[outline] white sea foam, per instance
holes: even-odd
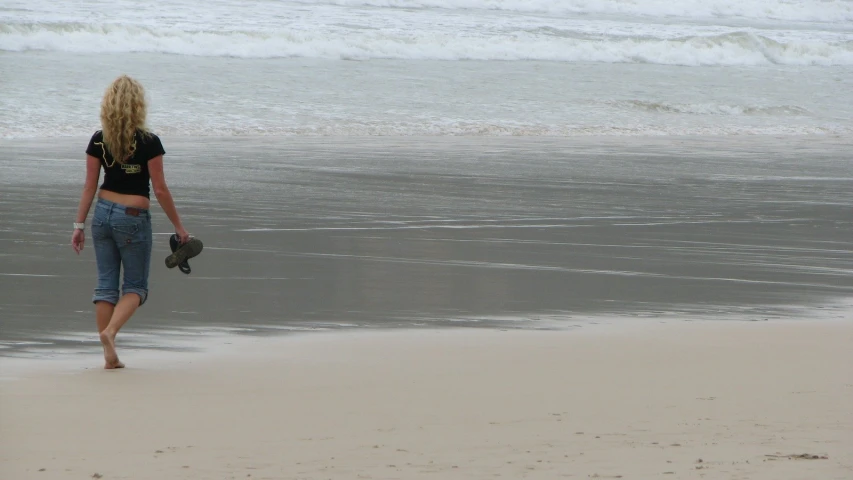
[[[853,65],[853,41],[795,40],[784,42],[753,33],[739,31],[716,35],[695,35],[678,38],[661,38],[618,36],[560,36],[523,31],[501,34],[475,34],[463,36],[427,31],[302,31],[296,30],[227,32],[110,24],[51,23],[47,24],[0,24],[0,51],[56,51],[88,54],[136,52],[251,58],[281,58],[296,57],[352,59],[461,60],[534,60],[572,62],[634,63],[694,66],[717,65]]]
[[[651,112],[669,114],[716,115],[796,116],[809,116],[809,110],[795,105],[780,105],[772,106],[702,103],[691,104],[684,103],[659,102],[636,100],[629,101],[612,101],[607,103],[619,107],[634,109]]]
[[[320,3],[350,7],[367,6],[381,7],[485,10],[493,10],[528,13],[570,14],[602,14],[653,17],[674,17],[694,19],[736,17],[751,19],[785,20],[796,22],[817,22],[840,23],[853,21],[853,2],[842,0],[677,0],[598,0],[594,1],[584,0],[318,0],[294,0],[294,3],[313,4]]]
[[[174,136],[226,137],[235,136],[390,136],[485,136],[670,136],[783,135],[853,135],[853,128],[845,125],[785,125],[745,126],[728,124],[697,126],[660,123],[656,124],[621,125],[554,125],[483,123],[456,123],[412,124],[341,122],[318,125],[307,125],[252,127],[240,123],[232,124],[227,123],[173,126],[157,125],[155,129],[159,135]],[[92,132],[85,127],[56,129],[49,126],[34,128],[24,126],[19,128],[0,128],[3,133],[0,138],[13,139],[55,137],[85,137]]]

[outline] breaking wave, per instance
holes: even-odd
[[[296,0],[292,3],[335,5],[349,7],[377,7],[464,10],[494,10],[525,13],[572,14],[584,15],[599,14],[651,17],[669,17],[699,19],[718,18],[738,18],[762,20],[780,20],[796,22],[810,22],[843,23],[853,21],[853,3],[843,0],[678,0],[644,0],[640,2],[632,0],[441,0]]]
[[[485,137],[504,136],[534,137],[555,136],[736,136],[763,135],[852,135],[853,131],[850,127],[841,125],[808,126],[802,125],[739,126],[728,125],[681,126],[668,124],[624,125],[590,125],[570,124],[558,125],[505,122],[483,123],[479,122],[439,121],[427,123],[417,122],[374,122],[354,121],[321,123],[313,125],[258,125],[229,123],[213,124],[203,123],[171,124],[166,120],[151,119],[151,128],[159,135],[172,136],[230,137],[235,136],[350,136],[354,137],[365,136],[412,137],[423,136],[481,136]],[[12,139],[21,138],[86,137],[96,126],[68,126],[60,128],[48,126],[42,128],[20,125],[0,126],[0,138]]]
[[[462,36],[430,31],[390,31],[357,29],[318,31],[291,30],[269,31],[219,31],[160,29],[145,26],[107,25],[100,26],[77,23],[0,24],[0,51],[54,51],[91,54],[141,52],[181,55],[256,58],[280,58],[297,57],[359,60],[382,59],[437,60],[484,60],[507,61],[530,60],[566,62],[637,63],[692,66],[771,65],[853,65],[853,41],[795,40],[784,42],[749,32],[738,32],[704,36],[698,35],[664,39],[658,38],[622,36],[559,36],[523,31],[498,35],[478,35]]]
[[[597,0],[593,2],[586,0],[379,0],[295,0],[292,3],[337,5],[348,7],[375,7],[465,10],[496,10],[525,13],[573,14],[584,15],[599,14],[650,17],[669,17],[702,19],[709,18],[740,18],[762,20],[783,20],[795,22],[814,22],[841,23],[853,21],[853,3],[842,0],[727,0],[646,0],[640,2],[633,0]]]
[[[625,107],[649,112],[696,115],[740,115],[771,116],[806,116],[810,114],[807,109],[793,105],[766,106],[752,105],[736,105],[705,103],[693,104],[631,100],[622,102],[608,102],[618,107]]]

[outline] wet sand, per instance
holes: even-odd
[[[853,296],[853,174],[849,139],[827,137],[629,138],[164,138],[168,178],[188,228],[206,243],[189,277],[163,266],[170,226],[158,206],[154,206],[155,241],[150,298],[119,339],[119,348],[178,349],[200,347],[197,332],[232,331],[254,334],[309,329],[475,326],[556,330],[586,324],[591,316],[606,315],[646,322],[661,318],[771,319],[835,311],[835,303]],[[69,247],[70,229],[83,176],[84,139],[0,140],[3,226],[0,230],[0,310],[4,356],[61,356],[70,351],[98,352],[90,299],[96,273],[91,245],[77,258]]]
[[[76,374],[39,374],[14,382],[0,382],[0,477],[17,480],[85,478],[122,479],[389,479],[582,478],[748,480],[849,479],[853,470],[853,371],[853,317],[837,321],[713,322],[635,325],[622,328],[599,326],[571,332],[502,331],[471,329],[373,333],[353,332],[244,339],[249,343],[217,357],[203,356],[169,365],[129,364],[125,371],[92,370]]]

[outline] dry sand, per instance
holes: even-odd
[[[591,327],[569,332],[462,330],[324,334],[252,340],[253,344],[211,357],[196,356],[167,368],[149,366],[129,354],[122,357],[131,367],[123,371],[86,370],[70,374],[35,373],[0,384],[0,476],[4,479],[312,479],[503,478],[846,479],[853,478],[853,327],[847,320],[832,322],[715,322]]]

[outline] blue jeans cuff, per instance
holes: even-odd
[[[148,290],[139,288],[125,288],[122,293],[124,295],[131,293],[134,293],[138,295],[140,299],[140,306],[144,304],[147,300],[148,294]]]
[[[114,305],[117,304],[119,298],[119,294],[118,290],[102,289],[96,289],[94,294],[92,298],[92,302],[95,303],[102,301],[110,303]]]

